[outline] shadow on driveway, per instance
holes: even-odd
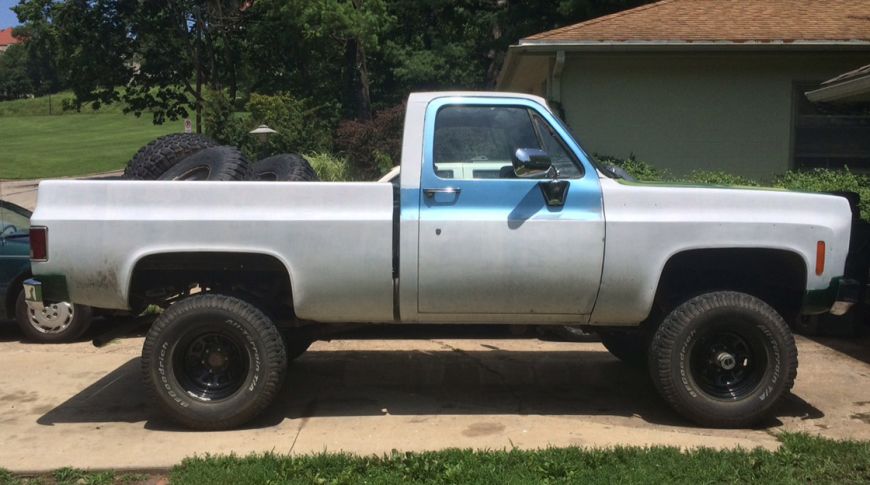
[[[284,387],[272,407],[246,428],[262,428],[275,425],[286,419],[329,417],[396,415],[551,415],[639,417],[651,423],[692,428],[692,424],[678,417],[656,394],[645,371],[629,367],[603,351],[504,351],[493,345],[491,351],[468,351],[451,348],[445,344],[445,350],[435,351],[310,351],[292,364]],[[134,358],[40,417],[37,423],[49,426],[61,423],[144,422],[147,429],[185,432],[160,414],[142,383],[138,358]],[[825,414],[796,395],[789,395],[777,412],[778,417],[822,418]],[[774,417],[764,427],[780,426],[781,422]]]

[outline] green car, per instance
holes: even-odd
[[[30,261],[30,243],[29,232],[31,211],[12,203],[0,200],[0,319],[6,318],[15,319],[28,340],[48,343],[67,342],[80,337],[90,325],[92,312],[89,307],[64,302],[48,305],[41,309],[29,307],[24,298],[22,282],[31,276]]]

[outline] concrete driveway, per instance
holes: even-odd
[[[800,371],[796,389],[766,426],[755,430],[713,430],[697,428],[677,417],[656,395],[645,374],[618,362],[597,343],[562,343],[520,338],[499,338],[500,332],[473,329],[456,331],[394,328],[360,334],[354,339],[319,342],[293,365],[278,402],[260,419],[240,431],[194,432],[176,427],[151,407],[138,370],[142,337],[123,339],[99,350],[87,342],[63,345],[21,344],[13,325],[2,325],[0,335],[0,467],[20,472],[49,470],[61,467],[137,469],[172,466],[190,454],[263,452],[300,453],[343,450],[363,454],[383,454],[395,450],[425,450],[452,447],[501,449],[513,447],[647,445],[775,448],[777,431],[805,431],[835,438],[870,438],[870,339],[825,341],[826,345],[800,338]]]

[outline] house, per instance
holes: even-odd
[[[4,52],[9,46],[20,43],[21,40],[13,36],[13,29],[14,28],[10,27],[5,29],[0,29],[0,53]]]
[[[634,154],[640,159],[680,175],[695,170],[720,170],[764,180],[790,169],[841,166],[870,171],[870,110],[853,103],[847,105],[813,104],[803,93],[819,88],[823,81],[866,64],[870,58],[870,0],[666,0],[527,37],[509,49],[498,83],[499,90],[534,93],[545,97],[561,115],[589,152],[624,157]]]

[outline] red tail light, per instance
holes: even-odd
[[[47,228],[45,227],[36,226],[30,228],[30,257],[31,261],[47,261],[48,255]]]

